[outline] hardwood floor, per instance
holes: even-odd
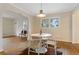
[[[9,38],[4,38],[4,40],[9,41],[5,44],[4,51],[6,55],[27,55],[28,49],[27,50],[28,44],[27,43],[28,41],[24,39],[23,41],[21,38],[17,37],[11,37]],[[59,41],[57,42],[57,46],[63,53],[63,55],[79,55],[79,45],[77,44],[73,44],[69,42],[63,42]],[[52,46],[51,49],[49,45],[48,52],[44,55],[54,55],[54,48]],[[36,55],[36,53],[29,53],[32,55]]]
[[[11,35],[7,36],[3,36],[3,38],[6,38],[15,37],[15,35]]]
[[[57,45],[59,47],[67,50],[68,51],[68,55],[79,55],[79,44],[75,45],[77,44],[73,44],[70,42],[58,42]]]

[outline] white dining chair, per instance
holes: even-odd
[[[38,55],[41,53],[45,53],[44,54],[48,51],[46,50],[48,49],[43,46],[42,48],[42,43],[40,39],[36,39],[32,40],[29,40],[29,45],[28,49],[28,53],[29,55],[31,51],[32,52],[39,54]]]

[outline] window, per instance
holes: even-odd
[[[49,19],[43,19],[42,22],[42,27],[47,28],[49,27]]]
[[[58,28],[59,26],[59,17],[53,17],[51,18],[43,19],[42,22],[42,27],[45,28],[50,28],[48,27],[53,28]]]
[[[51,18],[50,21],[50,27],[57,28],[59,27],[59,18]]]

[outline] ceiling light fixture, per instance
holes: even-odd
[[[47,14],[43,13],[42,4],[41,2],[41,9],[38,15],[36,16],[42,18],[46,17],[46,15]]]

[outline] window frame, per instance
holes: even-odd
[[[43,18],[41,22],[41,26],[43,29],[47,29],[52,28],[53,29],[61,27],[60,26],[60,17],[46,17],[48,18]],[[58,18],[58,24],[59,22],[58,27],[52,27],[51,24],[51,19],[53,19],[54,18]],[[42,26],[43,22],[45,19],[48,19],[48,27],[44,27]]]
[[[60,26],[60,17],[54,17],[50,17],[49,24],[50,28],[59,28]],[[58,19],[58,27],[52,27],[51,24],[51,19],[55,19],[53,18],[57,19],[56,18]]]

